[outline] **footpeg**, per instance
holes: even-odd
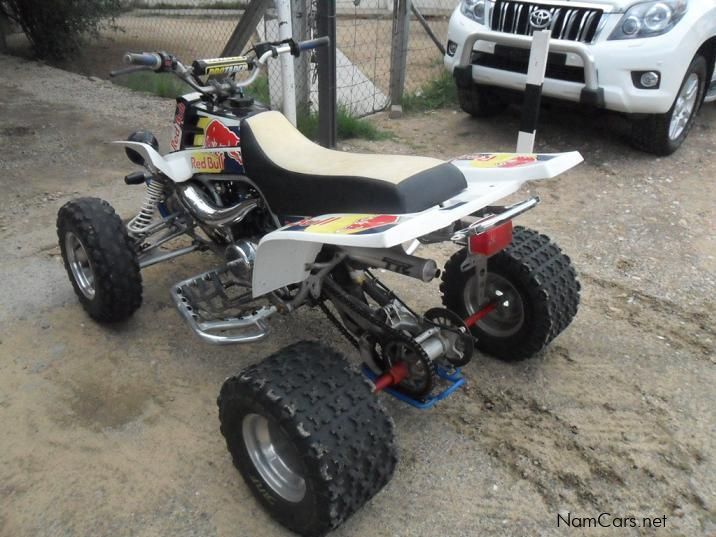
[[[225,267],[203,273],[195,277],[176,283],[171,290],[171,295],[179,312],[198,336],[209,343],[218,344],[248,343],[258,341],[268,334],[269,328],[266,319],[277,311],[276,306],[270,305],[249,309],[252,300],[250,288],[238,282]]]

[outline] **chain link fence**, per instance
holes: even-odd
[[[124,52],[162,50],[175,54],[186,63],[198,58],[216,57],[221,55],[249,0],[126,0],[126,9],[116,21],[120,31],[105,31],[80,59],[75,59],[67,67],[91,75],[105,77],[110,69],[119,66]],[[362,116],[386,109],[390,104],[391,53],[393,0],[337,0],[336,11],[337,57],[336,61],[338,104],[353,116]],[[413,15],[410,24],[404,92],[413,94],[443,73],[442,56],[436,44]],[[435,36],[443,44],[446,40],[448,19],[458,0],[414,0],[414,4],[423,15]],[[299,103],[315,109],[317,102],[315,65],[306,59],[297,71],[296,86]],[[293,0],[294,35],[298,29],[304,34],[295,36],[300,39],[310,38],[315,24],[315,0]],[[280,108],[280,62],[271,62],[267,81],[261,89],[274,107]],[[253,42],[265,39],[278,40],[278,29],[274,9],[269,9],[257,27]]]

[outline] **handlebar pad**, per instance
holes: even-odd
[[[192,65],[194,75],[198,76],[209,75],[228,75],[249,69],[249,63],[247,58],[243,56],[218,58],[198,60],[194,61]]]
[[[148,53],[129,53],[125,54],[124,59],[125,63],[133,65],[149,67],[155,70],[160,68],[162,64],[162,59],[160,55],[155,53]]]
[[[300,51],[310,50],[324,45],[328,45],[330,43],[330,39],[328,36],[324,36],[318,38],[301,42],[297,44]]]

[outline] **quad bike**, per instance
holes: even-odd
[[[181,315],[200,338],[214,344],[249,343],[267,336],[271,316],[292,314],[301,307],[319,307],[362,358],[363,372],[354,369],[343,355],[318,342],[297,342],[226,380],[218,398],[221,429],[234,463],[261,504],[284,525],[302,535],[322,535],[348,518],[390,481],[397,459],[392,422],[375,394],[384,390],[417,408],[428,408],[464,383],[461,371],[477,350],[509,361],[535,356],[569,325],[577,310],[580,287],[569,258],[546,236],[511,223],[514,218],[538,205],[537,197],[503,207],[495,202],[517,191],[524,182],[555,177],[581,162],[580,154],[515,154],[481,153],[444,161],[424,157],[351,154],[322,148],[305,138],[280,114],[255,103],[243,93],[269,59],[309,50],[325,43],[325,38],[305,42],[261,43],[246,57],[200,60],[187,67],[167,53],[127,54],[130,67],[114,74],[143,69],[175,74],[196,91],[178,98],[170,153],[161,156],[155,136],[137,131],[122,143],[130,159],[145,169],[125,176],[126,184],[146,186],[145,201],[134,218],[124,223],[107,202],[93,198],[74,199],[59,210],[57,226],[63,260],[75,291],[87,313],[99,322],[123,321],[142,304],[141,269],[194,251],[211,250],[219,256],[221,266],[175,284],[170,293]],[[443,305],[419,314],[377,278],[378,268],[424,283],[440,277]],[[441,272],[434,260],[415,255],[420,245],[451,242],[457,249]],[[167,250],[169,242],[181,238],[179,246]]]

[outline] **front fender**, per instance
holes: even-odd
[[[228,149],[216,148],[206,148],[192,149],[174,152],[162,156],[152,147],[145,143],[126,141],[116,141],[111,143],[133,149],[141,155],[149,165],[150,171],[160,172],[174,182],[179,183],[187,181],[198,173],[223,173]]]

